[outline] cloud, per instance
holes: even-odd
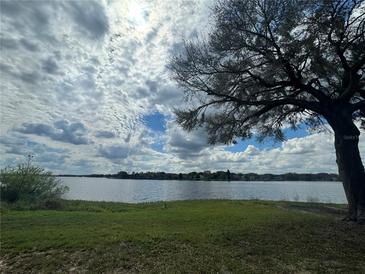
[[[117,135],[113,132],[109,131],[98,131],[95,133],[95,137],[100,138],[115,138],[116,136]]]
[[[59,69],[59,68],[56,62],[52,58],[48,58],[48,59],[43,61],[42,64],[42,69],[47,73],[52,74],[56,74]]]
[[[59,120],[54,123],[53,126],[41,123],[25,123],[19,128],[15,131],[26,134],[31,134],[48,137],[54,140],[72,144],[77,145],[89,144],[91,142],[87,136],[87,131],[85,127],[82,123],[78,122],[72,123],[66,120]]]
[[[24,48],[30,51],[35,52],[39,50],[37,45],[29,41],[25,38],[21,38],[23,39],[20,39],[20,42]]]
[[[248,145],[245,151],[244,152],[245,155],[249,156],[253,156],[258,155],[260,154],[260,150],[258,149],[253,145]]]
[[[16,50],[18,47],[18,45],[16,41],[12,39],[9,39],[1,37],[0,40],[0,46],[1,50]]]
[[[200,156],[203,150],[209,147],[207,140],[208,140],[207,135],[203,129],[198,129],[191,132],[186,132],[179,126],[171,121],[167,123],[167,130],[166,135],[167,133],[166,144],[166,150],[170,153],[176,154],[179,158],[183,159],[187,159],[192,157],[194,158]]]
[[[76,24],[77,30],[86,33],[91,39],[98,39],[103,37],[107,32],[109,28],[108,17],[106,16],[104,7],[100,3],[95,1],[90,0],[86,3],[81,1],[67,1],[65,7],[66,10],[69,11],[72,18]]]
[[[19,76],[18,74],[19,79],[29,84],[36,84],[40,78],[40,74],[36,71],[32,71],[34,72],[20,72]]]
[[[128,147],[124,145],[112,145],[108,146],[101,146],[98,151],[99,152],[99,156],[104,157],[111,160],[117,160],[124,159],[128,157],[130,151],[129,147]]]
[[[20,136],[16,134],[11,134],[10,136],[4,137],[0,137],[0,148],[6,152],[7,158],[1,159],[4,166],[14,163],[17,164],[24,162],[26,159],[27,155],[32,155],[34,163],[41,166],[52,170],[65,168],[67,160],[70,158],[70,150],[63,148],[57,148],[46,145],[42,143],[36,142],[30,139],[25,136]]]

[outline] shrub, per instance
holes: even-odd
[[[30,161],[29,163],[19,165],[15,168],[6,168],[0,171],[0,179],[1,201],[6,202],[9,204],[17,205],[16,208],[46,208],[55,209],[60,207],[60,201],[61,197],[68,189],[68,187],[60,185],[60,181],[50,172],[46,171],[42,168],[30,165]]]

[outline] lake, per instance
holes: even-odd
[[[140,180],[118,179],[75,177],[61,177],[62,183],[70,188],[69,192],[65,195],[65,199],[97,201],[107,201],[133,203],[179,200],[210,199],[245,199],[278,200],[312,202],[341,203],[347,203],[341,182],[320,182],[298,181],[258,181],[254,182],[242,181],[186,181],[164,180]]]

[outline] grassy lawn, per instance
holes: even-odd
[[[1,210],[1,259],[0,268],[2,273],[155,273],[365,273],[365,226],[350,224],[339,221],[341,208],[331,205],[279,202],[247,201],[218,201],[190,201],[144,204],[137,205],[112,203],[67,201],[64,211],[25,211]]]

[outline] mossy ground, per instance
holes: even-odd
[[[3,273],[199,273],[365,273],[365,226],[340,222],[341,207],[331,205],[281,202],[208,200],[209,201],[186,201],[132,205],[128,204],[95,202],[67,201],[63,210],[53,211],[27,211],[1,210],[1,259],[0,268]]]

